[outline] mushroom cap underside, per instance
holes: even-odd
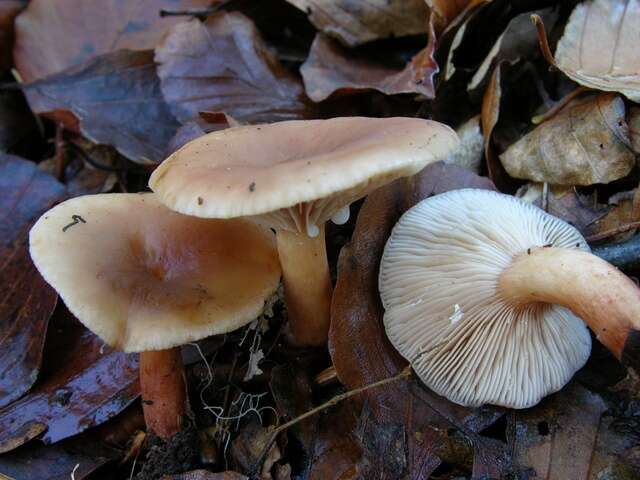
[[[586,241],[575,228],[522,200],[491,191],[467,189],[449,192],[426,199],[405,213],[395,227],[386,245],[380,267],[379,286],[385,312],[384,321],[387,334],[398,351],[411,362],[416,372],[429,388],[457,403],[470,406],[490,404],[521,408],[533,405],[546,395],[560,389],[587,360],[591,345],[590,335],[582,320],[564,307],[544,303],[516,306],[502,298],[497,289],[500,275],[516,257],[529,249],[549,245],[556,247],[589,250]]]

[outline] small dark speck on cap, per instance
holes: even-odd
[[[254,192],[256,187],[256,183],[254,182],[252,182],[249,186],[249,188],[248,186],[250,192]]]
[[[203,198],[201,197],[197,197],[197,201],[198,205],[202,205],[204,202]]]

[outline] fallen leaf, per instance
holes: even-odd
[[[47,325],[57,301],[57,293],[45,283],[31,261],[28,249],[28,228],[43,212],[67,196],[64,186],[48,175],[39,171],[34,163],[15,156],[0,154],[0,203],[3,207],[0,225],[0,235],[3,241],[0,251],[1,262],[0,267],[0,330],[2,334],[0,341],[0,408],[19,398],[31,388],[39,374]]]
[[[640,154],[640,107],[636,106],[630,106],[628,110],[628,116],[627,120],[629,128],[629,135],[632,146],[636,154]]]
[[[120,457],[120,451],[107,447],[101,442],[80,436],[65,441],[53,446],[35,445],[24,446],[13,451],[0,456],[0,479],[4,475],[17,480],[25,479],[34,480],[67,480],[71,478],[78,480],[89,478],[91,474],[109,462],[113,461]]]
[[[195,470],[193,471],[175,475],[167,475],[162,477],[162,480],[248,480],[248,477],[232,471],[218,472],[212,472],[205,470]]]
[[[456,129],[460,142],[456,148],[452,151],[444,161],[444,163],[457,165],[478,174],[480,173],[481,166],[483,155],[483,144],[484,142],[480,127],[480,116],[476,115],[465,122]]]
[[[536,28],[530,18],[533,13],[541,17],[547,29],[551,29],[557,20],[558,14],[556,8],[547,8],[539,11],[522,13],[511,20],[473,76],[468,85],[466,90],[473,90],[481,84],[491,70],[492,66],[499,62],[506,62],[512,64],[523,58],[530,60],[538,54],[539,50]]]
[[[565,387],[562,391],[542,401],[538,408],[512,412],[510,416],[511,427],[507,429],[509,446],[514,455],[514,461],[521,472],[535,473],[535,478],[543,478],[547,480],[587,480],[592,456],[596,441],[601,417],[607,406],[600,396],[585,389],[574,382]]]
[[[404,68],[393,68],[382,63],[361,58],[322,33],[316,35],[308,57],[300,69],[308,96],[317,103],[324,100],[334,93],[353,93],[373,89],[388,95],[407,93],[417,93],[431,99],[435,96],[433,77],[439,71],[433,56],[435,45],[435,39],[432,30],[428,46],[417,54]]]
[[[500,157],[503,166],[512,177],[562,185],[590,185],[596,183],[608,183],[623,177],[628,174],[635,163],[635,155],[631,149],[625,117],[624,103],[620,97],[613,94],[600,94],[565,109],[556,116],[540,125],[508,148]]]
[[[60,72],[97,56],[123,49],[145,50],[154,48],[172,25],[182,21],[181,17],[160,17],[160,10],[166,7],[177,8],[204,7],[212,4],[211,0],[32,0],[27,9],[16,19],[16,43],[14,51],[16,66],[24,81],[29,82]]]
[[[581,85],[600,90],[619,92],[633,101],[640,102],[640,57],[637,52],[638,38],[640,34],[640,0],[595,0],[577,5],[571,15],[556,49],[555,56],[556,65],[568,76]]]
[[[492,133],[499,119],[500,114],[502,93],[501,76],[501,64],[499,61],[493,71],[484,93],[482,101],[480,122],[484,141],[484,155],[486,160],[488,175],[501,192],[507,192],[511,190],[512,180],[507,174],[503,166],[495,152],[492,142]]]
[[[607,480],[640,478],[640,459],[638,447],[637,409],[629,408],[631,415],[618,418],[604,414],[600,423],[596,442],[590,462],[588,480]]]
[[[589,237],[596,238],[602,235],[606,235],[610,232],[614,232],[621,227],[640,221],[640,190],[638,189],[628,192],[620,192],[609,198],[606,214],[603,215],[594,222],[589,230]],[[616,242],[627,240],[636,233],[637,229],[629,229],[618,234],[612,234],[606,237],[606,240]]]
[[[394,37],[419,34],[427,32],[427,22],[429,10],[424,0],[370,0],[363,2],[356,0],[340,0],[329,2],[322,0],[286,0],[290,3],[308,14],[310,22],[319,30],[342,41],[345,45],[353,47],[373,40]]]
[[[156,163],[164,160],[167,145],[179,127],[162,95],[152,51],[139,51],[123,50],[98,57],[82,65],[27,85],[25,91],[29,103],[34,111],[41,114],[49,114],[73,130],[75,126],[70,123],[69,115],[79,121],[80,132],[96,143],[111,145],[130,160],[140,163]]]
[[[9,68],[13,65],[12,51],[14,36],[14,19],[18,14],[27,4],[27,0],[3,0],[0,4],[0,73]]]
[[[357,388],[394,375],[406,366],[406,362],[391,345],[385,334],[382,322],[383,310],[378,292],[378,268],[381,255],[391,230],[402,213],[420,200],[428,196],[457,188],[494,188],[489,180],[478,176],[462,168],[439,162],[428,167],[411,179],[399,180],[377,190],[367,198],[360,212],[351,241],[341,252],[338,267],[338,278],[332,301],[332,319],[329,338],[329,350],[339,378],[348,389]],[[427,478],[440,462],[437,456],[438,434],[433,425],[442,424],[443,419],[471,431],[477,431],[494,422],[500,415],[498,410],[491,408],[471,410],[451,403],[422,387],[416,379],[395,382],[391,385],[366,391],[359,396],[360,401],[366,403],[374,420],[382,425],[401,424],[406,431],[406,468],[407,478]]]
[[[97,337],[85,328],[61,306],[51,320],[44,357],[44,368],[38,383],[26,396],[0,410],[0,454],[12,450],[43,433],[42,440],[47,444],[56,442],[79,433],[111,418],[124,409],[139,396],[138,369],[138,356],[111,350]]]
[[[155,57],[164,95],[174,114],[182,123],[197,118],[200,111],[209,111],[227,113],[240,122],[257,123],[300,118],[306,115],[308,110],[300,82],[282,67],[275,56],[270,52],[250,19],[237,12],[221,12],[210,16],[205,23],[195,20],[181,23],[172,28],[165,40],[157,47]]]

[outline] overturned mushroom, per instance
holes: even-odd
[[[429,163],[444,158],[457,143],[457,137],[451,129],[436,122],[412,118],[393,118],[383,119],[350,117],[326,120],[290,121],[266,125],[239,127],[211,133],[194,140],[169,157],[153,174],[149,184],[165,204],[178,212],[205,218],[228,218],[249,216],[275,229],[285,285],[285,295],[293,338],[298,344],[319,345],[326,343],[332,289],[325,250],[324,223],[330,219],[337,223],[347,222],[349,214],[349,205],[376,188],[394,179],[416,173]]]
[[[244,220],[206,220],[180,215],[166,208],[151,194],[102,194],[73,198],[51,209],[40,218],[30,232],[30,252],[36,266],[46,281],[56,289],[71,312],[86,326],[109,344],[128,352],[140,352],[140,375],[145,419],[149,428],[164,439],[178,432],[186,406],[185,383],[179,346],[214,334],[225,333],[249,323],[261,313],[266,299],[276,290],[281,276],[273,234],[264,228]]]
[[[590,353],[591,340],[582,320],[588,324],[599,340],[624,362],[637,366],[638,330],[640,326],[640,291],[631,280],[614,267],[590,253],[585,240],[575,228],[529,204],[513,197],[489,191],[468,189],[449,192],[425,200],[406,212],[395,227],[385,249],[380,268],[379,287],[385,311],[384,324],[391,342],[411,364],[425,384],[456,403],[473,406],[488,403],[517,408],[533,406],[544,396],[561,388],[586,361]]]

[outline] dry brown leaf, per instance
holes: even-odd
[[[171,113],[162,95],[152,51],[122,50],[103,55],[71,69],[27,85],[25,91],[29,103],[35,112],[50,115],[74,130],[73,119],[79,120],[79,128],[86,137],[97,143],[111,145],[131,160],[140,163],[155,163],[164,159],[167,146],[179,125]]]
[[[628,111],[628,118],[627,118],[629,129],[629,135],[632,146],[634,150],[637,154],[640,154],[640,107],[636,106],[631,106]]]
[[[638,55],[638,45],[640,34],[640,0],[595,0],[578,4],[572,13],[557,47],[555,55],[556,65],[569,77],[582,85],[599,90],[619,92],[634,101],[640,102],[640,55]]]
[[[14,20],[17,15],[27,4],[26,0],[4,0],[0,2],[0,73],[9,68],[12,64],[12,51],[14,36]]]
[[[200,111],[224,112],[241,122],[256,123],[301,118],[309,113],[300,82],[282,67],[276,58],[268,49],[251,20],[240,13],[221,12],[211,16],[204,24],[196,19],[176,25],[157,49],[155,55],[163,93],[175,116],[184,123],[197,117]]]
[[[16,42],[14,53],[17,68],[25,81],[30,82],[61,71],[99,55],[122,49],[133,49],[138,50],[153,49],[171,26],[182,21],[181,17],[160,17],[159,12],[164,7],[183,8],[208,6],[212,0],[32,0],[27,9],[16,19]]]
[[[542,124],[513,144],[500,156],[503,166],[512,177],[563,185],[589,185],[597,183],[608,183],[623,177],[629,173],[635,162],[635,156],[631,149],[625,115],[624,103],[620,97],[613,94],[601,94],[565,109],[556,116]]]
[[[342,41],[345,45],[353,47],[377,39],[418,34],[427,32],[428,8],[424,0],[368,0],[364,2],[360,0],[286,0],[290,3],[308,14],[310,20],[317,29]]]
[[[509,445],[514,454],[514,461],[524,474],[529,468],[534,470],[537,478],[549,480],[587,480],[592,456],[596,442],[601,415],[607,408],[601,397],[572,382],[560,392],[545,400],[535,409],[515,411],[512,417],[512,428],[508,429],[510,435],[508,439]]]
[[[166,475],[162,477],[162,480],[248,480],[248,477],[232,471],[218,472],[211,472],[207,470],[195,470],[189,472],[173,475]]]
[[[438,67],[433,57],[435,43],[433,34],[426,48],[421,51],[402,69],[393,68],[380,63],[361,58],[320,32],[314,40],[308,57],[300,69],[304,82],[307,95],[316,102],[324,100],[334,93],[351,93],[373,89],[389,95],[405,93],[418,93],[430,99],[435,96],[433,78],[438,71]]]

